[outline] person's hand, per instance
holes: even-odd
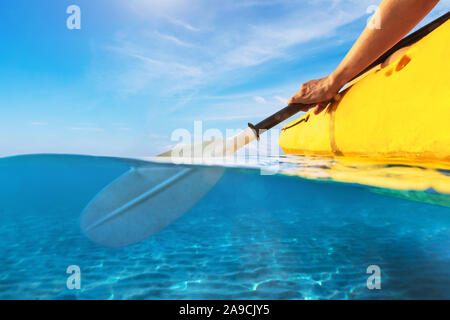
[[[288,104],[299,103],[305,104],[310,106],[307,110],[315,107],[315,114],[319,113],[325,109],[331,99],[338,93],[342,86],[336,83],[332,76],[329,76],[324,78],[310,81],[303,84],[298,92],[290,99]]]

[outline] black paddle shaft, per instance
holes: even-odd
[[[308,105],[297,103],[293,103],[295,104],[291,104],[255,125],[249,123],[248,126],[254,130],[257,137],[259,138],[259,134],[261,131],[265,131],[270,129],[299,112],[308,108]]]

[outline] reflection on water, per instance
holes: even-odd
[[[449,174],[446,165],[399,163],[387,164],[322,158],[294,157],[267,158],[229,166],[221,180],[196,206],[167,228],[143,242],[121,249],[104,248],[91,242],[80,233],[79,216],[86,204],[103,188],[132,165],[152,165],[141,161],[107,158],[47,155],[0,159],[0,257],[0,298],[47,299],[293,299],[393,299],[450,298],[450,243]],[[66,285],[66,267],[80,265],[82,281],[81,290],[67,290]],[[369,290],[366,286],[368,265],[378,265],[381,269],[381,290]],[[264,172],[277,170],[277,175],[260,175],[261,168]]]
[[[312,178],[322,178],[344,182],[356,183],[384,188],[403,190],[412,190],[442,193],[450,194],[450,164],[440,163],[409,162],[402,160],[381,160],[375,161],[362,158],[357,159],[339,158],[320,158],[302,157],[298,156],[281,158],[283,164],[282,173],[292,174]]]
[[[263,175],[270,175],[275,174],[297,176],[308,179],[352,183],[387,189],[393,189],[389,192],[383,191],[387,194],[396,195],[429,201],[442,201],[442,205],[448,205],[448,199],[446,195],[450,193],[450,163],[440,162],[430,162],[395,159],[378,160],[362,158],[307,156],[299,156],[285,155],[273,157],[268,156],[262,157],[237,157],[216,159],[212,158],[196,160],[185,160],[184,164],[205,165],[215,165],[233,168],[244,168],[257,170]],[[148,157],[143,159],[154,162],[171,162],[173,159]],[[421,195],[413,191],[424,191]],[[430,195],[429,200],[426,195]],[[397,192],[393,190],[403,191]]]

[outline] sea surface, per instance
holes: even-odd
[[[450,171],[443,165],[437,164],[429,166],[398,163],[341,162],[330,158],[284,157],[257,159],[249,164],[223,165],[224,173],[215,186],[193,207],[173,223],[146,240],[121,248],[108,248],[92,242],[80,231],[80,218],[83,211],[93,198],[115,179],[134,166],[152,166],[151,162],[115,158],[60,155],[30,155],[0,159],[0,299],[450,299]],[[77,265],[80,270],[80,289],[69,289],[67,267]],[[381,274],[370,284],[379,283],[379,289],[369,289],[367,285],[371,273],[366,272],[369,266],[377,266]]]

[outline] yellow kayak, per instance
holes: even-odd
[[[399,51],[383,63],[373,68],[352,82],[327,109],[317,116],[311,111],[286,125],[281,132],[279,143],[285,154],[331,155],[383,159],[397,158],[424,161],[450,161],[450,19],[442,24],[417,42]]]

